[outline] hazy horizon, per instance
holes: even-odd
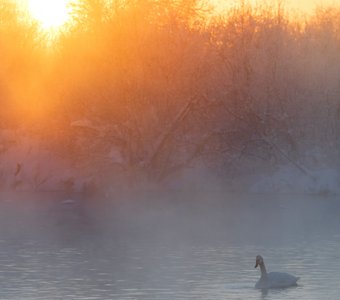
[[[257,5],[261,6],[262,5],[269,5],[275,7],[280,3],[280,4],[284,9],[288,10],[288,13],[295,12],[299,14],[304,13],[310,14],[314,13],[317,8],[322,7],[330,7],[335,6],[340,7],[340,0],[302,0],[298,1],[290,0],[249,0],[244,3],[250,3],[256,6]],[[233,0],[207,0],[211,3],[218,9],[227,9],[231,7],[236,6],[243,1]]]

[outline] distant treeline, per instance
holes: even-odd
[[[320,9],[305,20],[295,18],[282,7],[255,7],[243,4],[233,8],[221,16],[214,16],[197,0],[136,0],[128,1],[82,0],[74,6],[74,19],[54,39],[40,31],[38,24],[24,20],[11,1],[0,1],[0,73],[1,129],[13,129],[39,140],[45,148],[71,163],[73,167],[101,182],[123,179],[131,183],[145,181],[159,182],[176,177],[183,170],[197,166],[209,169],[216,174],[235,177],[254,172],[269,172],[283,164],[291,164],[302,172],[323,165],[335,166],[340,164],[340,9],[335,7]]]

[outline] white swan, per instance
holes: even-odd
[[[257,283],[256,282],[255,288],[259,289],[280,288],[285,288],[289,287],[296,286],[299,278],[289,274],[288,273],[274,272],[267,273],[263,258],[259,255],[256,258],[256,263],[255,268],[260,265],[261,272],[261,276]]]

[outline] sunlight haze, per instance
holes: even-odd
[[[0,0],[0,283],[0,300],[107,300],[234,300],[290,300],[340,300],[340,5],[327,0],[80,0]]]
[[[32,18],[39,22],[42,28],[46,30],[56,29],[64,24],[69,20],[70,16],[70,5],[73,0],[24,0],[23,5],[26,5],[28,12]]]

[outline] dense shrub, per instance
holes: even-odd
[[[271,171],[283,164],[291,164],[305,174],[312,168],[339,163],[340,107],[340,64],[339,9],[319,10],[306,21],[294,19],[281,8],[252,7],[243,4],[221,16],[214,17],[199,1],[142,0],[134,1],[83,1],[76,5],[74,20],[50,46],[43,48],[34,25],[23,24],[16,16],[1,10],[8,23],[2,21],[0,31],[1,65],[5,66],[0,73],[1,102],[4,108],[11,105],[17,125],[42,141],[46,148],[71,163],[83,173],[98,180],[127,179],[131,183],[143,180],[159,182],[177,176],[181,170],[196,166],[204,166],[216,174],[231,176]],[[10,125],[3,121],[2,128]]]

